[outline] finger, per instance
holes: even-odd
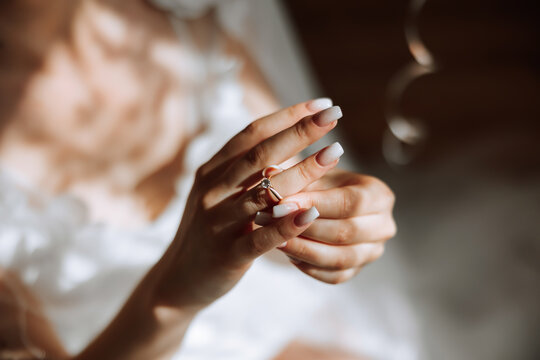
[[[280,203],[294,203],[303,208],[313,206],[317,207],[324,218],[340,219],[376,213],[389,210],[392,206],[393,198],[384,195],[370,187],[365,187],[354,185],[350,185],[321,191],[302,192],[285,197]]]
[[[220,179],[221,185],[224,189],[233,189],[239,186],[249,187],[253,182],[253,176],[260,177],[260,173],[262,169],[271,164],[278,164],[283,162],[299,152],[319,139],[335,127],[338,119],[342,117],[342,112],[338,106],[334,106],[312,116],[308,116],[303,119],[292,126],[268,138],[252,148],[235,162]]]
[[[203,166],[203,173],[206,174],[227,161],[247,151],[263,140],[291,126],[303,118],[328,108],[332,106],[332,100],[328,98],[319,98],[291,106],[266,116],[253,122],[232,138]]]
[[[303,190],[306,191],[317,191],[326,190],[338,187],[344,187],[342,186],[352,185],[350,177],[354,175],[358,176],[358,174],[352,173],[343,169],[339,168],[335,168],[328,173],[327,173],[325,177],[311,184]]]
[[[328,171],[337,165],[339,159],[344,152],[340,144],[338,142],[326,147],[292,167],[272,177],[271,182],[272,187],[282,196],[293,194],[299,191],[310,183],[321,177]],[[224,216],[240,219],[250,217],[257,212],[275,204],[277,200],[270,194],[269,190],[256,186],[241,195],[231,206],[224,204],[222,212]],[[291,211],[283,212],[283,210],[296,210],[303,207],[297,205],[293,208],[281,209],[279,205],[274,211],[277,217],[281,217],[286,215]]]
[[[352,268],[344,270],[326,270],[298,260],[293,258],[289,257],[290,261],[300,270],[306,274],[320,281],[330,284],[339,284],[347,281],[354,277],[361,269],[363,267]]]
[[[297,236],[309,226],[319,215],[317,208],[313,208],[297,211],[277,221],[272,224],[255,230],[239,238],[235,244],[235,258],[241,263],[246,263],[251,261],[270,250],[283,243]]]
[[[385,246],[381,243],[365,243],[343,246],[338,246],[326,244],[311,240],[296,237],[287,241],[285,245],[280,247],[279,249],[289,255],[302,261],[327,270],[343,270],[364,265],[379,258],[382,254]]]
[[[287,196],[298,192],[314,181],[320,178],[337,165],[338,161],[345,152],[339,142],[335,142],[288,169],[272,177],[271,181],[273,186],[283,192],[282,196]]]
[[[396,226],[391,214],[380,213],[344,219],[331,219],[319,218],[305,231],[300,235],[307,238],[334,245],[350,245],[360,243],[383,242],[393,237],[396,232]]]

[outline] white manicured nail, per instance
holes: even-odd
[[[280,249],[281,249],[285,247],[287,245],[287,241],[286,241],[281,244],[276,247]]]
[[[256,214],[255,221],[254,219],[255,224],[262,226],[264,226],[270,224],[272,221],[272,214],[265,212],[258,211]]]
[[[333,104],[332,100],[329,98],[320,98],[309,101],[306,106],[309,110],[314,112],[323,110],[328,108],[332,106]]]
[[[343,115],[340,107],[338,106],[333,106],[329,108],[314,115],[313,116],[313,121],[317,126],[322,127],[327,125],[331,123],[336,120],[340,119]]]
[[[318,163],[322,166],[326,166],[332,164],[336,160],[340,158],[344,154],[344,150],[338,141],[323,149],[317,154],[316,159]]]
[[[309,209],[297,215],[294,220],[295,224],[300,227],[305,225],[315,220],[320,215],[318,211],[315,206],[314,206]]]
[[[284,204],[277,205],[273,207],[273,217],[276,218],[280,218],[285,216],[299,209],[299,206],[295,203],[282,203]]]

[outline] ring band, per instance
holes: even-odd
[[[262,171],[263,177],[261,181],[260,186],[265,189],[267,189],[279,200],[277,201],[281,201],[283,198],[271,184],[270,180],[270,176],[269,176],[267,171],[270,170],[279,170],[281,173],[282,169],[279,166],[273,165],[267,167]]]

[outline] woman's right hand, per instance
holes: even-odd
[[[201,309],[229,291],[250,267],[254,259],[304,231],[318,215],[317,209],[291,209],[291,213],[267,226],[254,229],[253,220],[258,212],[273,206],[276,202],[267,190],[255,185],[262,179],[261,170],[269,165],[282,163],[295,155],[333,129],[341,115],[340,107],[332,106],[330,99],[317,99],[287,108],[253,122],[229,141],[222,149],[198,170],[178,231],[173,242],[161,260],[154,269],[157,273],[155,284],[156,303],[169,307]],[[272,177],[272,185],[284,197],[298,192],[333,168],[338,163],[340,155],[325,148],[286,170]]]

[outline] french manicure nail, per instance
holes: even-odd
[[[317,162],[322,166],[326,166],[331,164],[342,156],[344,152],[344,150],[338,141],[334,143],[321,150],[316,157]]]
[[[264,226],[270,224],[272,221],[272,214],[265,212],[258,211],[256,214],[254,222],[258,225],[260,226]]]
[[[318,211],[315,206],[312,206],[311,208],[297,215],[294,220],[296,226],[300,227],[305,225],[315,220],[320,215]]]
[[[276,218],[280,218],[285,216],[299,209],[299,206],[295,203],[282,203],[284,204],[277,205],[273,207],[273,217]]]
[[[331,123],[336,120],[340,119],[343,115],[340,107],[338,106],[333,106],[329,108],[318,113],[314,115],[313,116],[313,122],[318,126],[322,127],[327,125]]]
[[[281,244],[276,247],[280,249],[281,249],[285,247],[287,245],[287,241],[286,241]]]
[[[309,101],[306,105],[308,109],[309,110],[314,112],[323,110],[328,108],[332,106],[333,104],[332,100],[329,98],[319,98]]]

